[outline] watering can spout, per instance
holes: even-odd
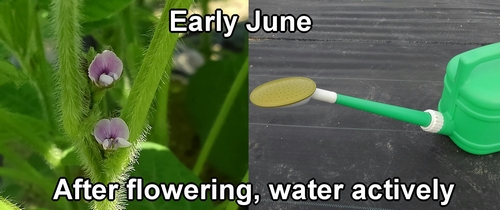
[[[317,88],[315,84],[311,79],[303,77],[291,77],[276,80],[263,84],[253,90],[250,96],[251,102],[258,106],[270,108],[275,107],[290,107],[305,104],[311,99],[337,104],[376,114],[412,124],[419,125],[425,131],[433,133],[440,133],[444,125],[445,121],[444,117],[440,112],[432,110],[420,111],[402,107],[366,100],[345,95],[339,94],[335,92]]]
[[[311,98],[318,100],[341,105],[372,113],[398,120],[412,124],[419,125],[425,131],[433,133],[438,133],[443,128],[444,122],[444,117],[440,112],[433,110],[420,111],[416,110],[392,105],[371,101],[335,93],[335,92],[325,90],[317,88]]]

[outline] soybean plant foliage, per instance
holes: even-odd
[[[180,34],[170,32],[168,10],[173,9],[195,9],[201,6],[201,11],[208,12],[208,1],[176,0],[161,1],[153,0],[0,0],[0,209],[47,209],[62,210],[97,209],[101,210],[124,209],[238,209],[233,201],[165,200],[161,195],[157,201],[128,200],[124,185],[130,177],[143,178],[142,183],[196,183],[209,182],[213,176],[223,183],[240,183],[248,178],[247,105],[248,37],[241,22],[230,39],[223,38],[220,33]],[[91,183],[121,183],[115,199],[86,200],[81,193],[78,201],[70,191],[54,196],[59,178],[64,178],[70,187],[76,178],[89,179]]]

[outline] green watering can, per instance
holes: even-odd
[[[311,99],[338,104],[418,125],[425,131],[449,136],[460,148],[469,153],[480,155],[488,154],[500,151],[500,43],[496,43],[474,49],[460,54],[452,58],[447,66],[442,97],[438,106],[438,111],[430,110],[420,111],[357,98],[317,88],[313,80],[303,77],[293,77],[277,79],[261,85],[254,89],[250,95],[251,102],[257,106],[266,108],[299,106],[306,103]]]

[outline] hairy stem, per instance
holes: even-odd
[[[71,137],[77,138],[80,131],[80,123],[88,110],[87,101],[89,97],[85,95],[89,89],[85,72],[81,70],[80,62],[80,58],[82,54],[81,48],[78,17],[79,13],[80,0],[54,0],[53,6],[55,18],[55,28],[57,43],[57,53],[59,58],[58,62],[59,68],[59,75],[61,94],[60,98],[61,102],[61,110],[63,127],[67,134]],[[73,139],[76,141],[79,139]]]
[[[94,183],[101,179],[104,173],[102,166],[103,158],[98,144],[96,144],[96,141],[93,135],[89,132],[83,134],[79,136],[78,141],[74,141],[73,144],[75,148],[80,161],[93,183]],[[95,124],[100,120],[101,112],[96,108],[90,113],[88,117],[83,120],[81,127],[82,130],[87,131],[92,131]]]
[[[21,208],[20,208],[3,197],[0,197],[0,209],[9,210],[21,210]]]
[[[59,71],[60,104],[63,128],[74,146],[81,162],[89,177],[94,183],[100,180],[103,173],[101,152],[91,134],[93,127],[100,117],[100,112],[96,109],[89,113],[90,97],[89,81],[86,74],[86,71],[82,70],[80,59],[84,57],[81,48],[79,28],[80,26],[78,21],[79,13],[80,0],[54,0],[53,5],[56,37],[57,41],[57,48]]]
[[[136,77],[126,104],[121,114],[121,118],[125,120],[130,130],[130,136],[129,141],[134,145],[125,149],[120,149],[114,152],[105,160],[103,164],[105,172],[104,176],[100,181],[104,183],[117,182],[121,182],[125,180],[132,164],[136,159],[138,155],[138,142],[142,139],[147,122],[147,117],[157,89],[164,73],[169,67],[170,60],[179,34],[169,32],[169,22],[170,24],[169,10],[173,8],[189,8],[192,0],[171,0],[167,1],[149,47],[147,51],[139,71]],[[106,200],[99,202],[93,202],[94,209],[104,210],[113,209],[123,209],[123,195],[118,197],[113,201]]]

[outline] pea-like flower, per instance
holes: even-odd
[[[118,58],[114,52],[105,49],[102,53],[96,55],[94,59],[89,66],[88,73],[90,78],[97,86],[102,87],[107,87],[112,84],[119,79],[122,74],[123,70],[123,65],[122,61]]]
[[[94,130],[94,135],[97,141],[102,145],[105,150],[115,150],[118,148],[130,147],[131,143],[127,141],[129,137],[129,130],[127,124],[120,118],[113,118],[111,119],[102,119],[95,125]]]

